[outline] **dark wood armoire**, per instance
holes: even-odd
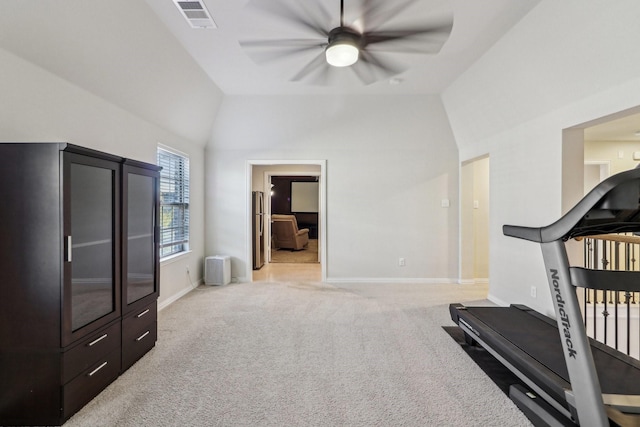
[[[0,326],[0,425],[61,425],[156,344],[157,299],[159,292],[159,168],[155,165],[140,162],[65,143],[0,143]]]

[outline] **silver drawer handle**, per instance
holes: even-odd
[[[147,309],[146,310],[137,315],[136,317],[139,318],[143,316],[149,312],[151,310]]]
[[[95,340],[89,343],[88,346],[90,347],[102,340],[106,338],[108,335],[109,334],[105,334]]]
[[[93,376],[93,375],[105,366],[107,365],[107,362],[105,361],[98,367],[88,374],[89,377]]]
[[[140,341],[147,336],[150,332],[151,331],[146,331],[145,333],[136,339],[136,341]]]
[[[72,262],[72,236],[67,236],[66,239],[66,262]]]

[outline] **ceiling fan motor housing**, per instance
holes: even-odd
[[[330,31],[328,41],[329,45],[336,43],[349,43],[354,45],[360,49],[361,39],[362,37],[360,33],[350,28],[345,26],[340,26],[342,27],[337,27]]]
[[[362,38],[361,34],[347,27],[342,26],[333,29],[329,34],[328,43],[326,50],[326,57],[329,64],[339,67],[349,66],[355,63],[358,59]]]

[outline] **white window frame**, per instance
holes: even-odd
[[[189,189],[190,185],[189,174],[189,156],[166,146],[158,145],[157,152],[157,164],[163,168],[160,172],[160,259],[165,260],[189,252],[190,230],[189,199]],[[167,219],[169,210],[171,218]]]

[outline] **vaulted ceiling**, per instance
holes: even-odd
[[[322,47],[278,60],[264,62],[252,60],[239,43],[246,40],[296,39],[318,37],[309,27],[285,18],[285,14],[295,14],[299,20],[312,21],[328,31],[340,24],[340,0],[313,0],[302,9],[300,0],[203,0],[216,25],[217,29],[195,29],[191,27],[171,0],[145,0],[195,60],[226,94],[317,94],[340,93],[383,94],[439,94],[541,0],[486,0],[480,1],[456,0],[344,0],[344,21],[346,25],[358,26],[358,21],[365,11],[374,8],[389,20],[379,25],[380,29],[412,28],[427,25],[446,15],[453,16],[453,31],[438,54],[397,53],[393,44],[385,59],[403,66],[405,71],[364,86],[349,69],[331,69],[334,76],[329,85],[319,85],[305,80],[296,82],[290,81],[306,64],[323,51]],[[276,43],[272,52],[278,52]]]
[[[441,93],[542,0],[344,0],[345,24],[355,23],[368,6],[382,9],[397,7],[397,13],[386,13],[391,18],[379,26],[384,29],[423,26],[442,16],[452,16],[453,24],[451,34],[437,54],[389,53],[389,59],[405,67],[403,71],[367,85],[363,84],[348,69],[333,71],[336,76],[327,86],[304,81],[289,80],[314,57],[322,53],[322,48],[279,60],[263,62],[253,60],[239,42],[265,40],[316,37],[307,27],[265,10],[293,10],[301,20],[309,13],[309,20],[329,30],[339,24],[340,0],[307,0],[305,9],[299,9],[300,0],[202,0],[217,25],[216,29],[194,29],[186,21],[173,0],[114,0],[95,2],[83,0],[1,0],[0,5],[0,47],[76,85],[132,112],[196,140],[206,141],[220,101],[224,95],[295,94],[355,94],[380,95]],[[640,119],[632,117],[588,129],[585,134],[586,139],[607,140],[639,140]]]

